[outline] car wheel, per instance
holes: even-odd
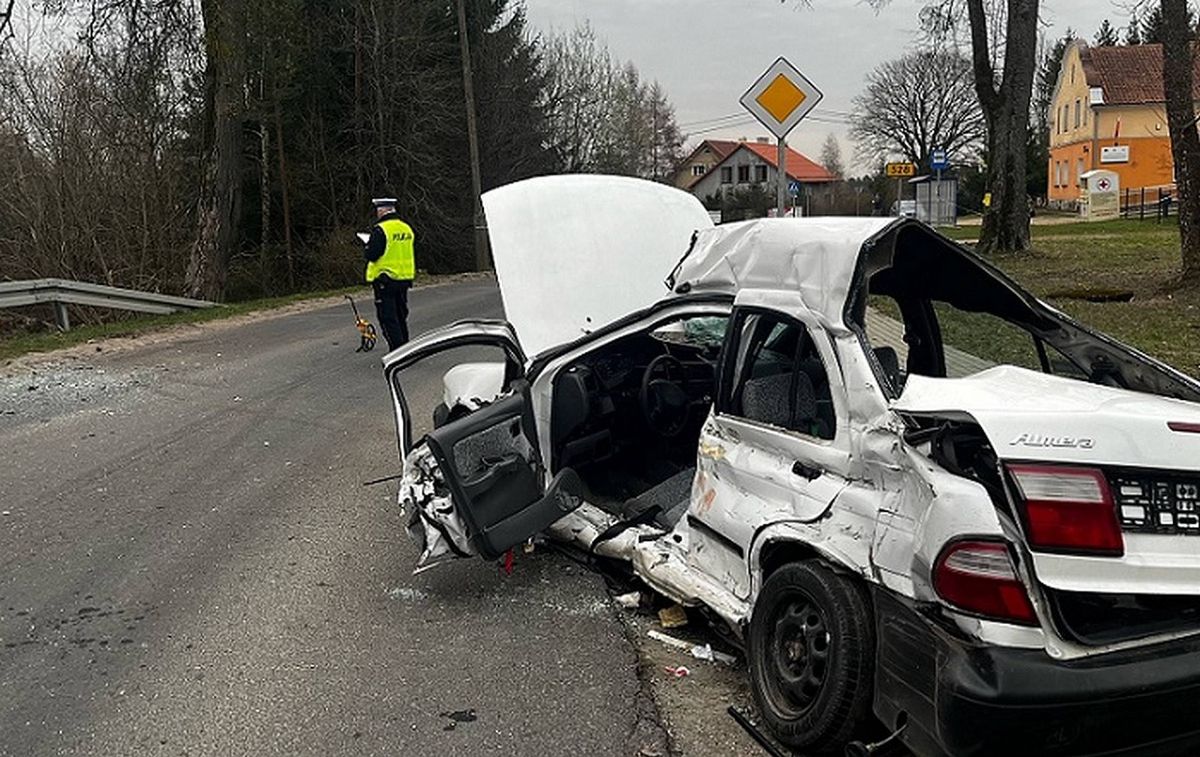
[[[778,738],[789,746],[816,753],[840,749],[869,723],[874,659],[874,625],[864,592],[857,583],[811,560],[782,566],[766,580],[756,602],[747,636],[748,660],[753,693],[764,722]]]

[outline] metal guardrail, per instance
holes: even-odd
[[[216,307],[217,303],[174,296],[61,279],[49,278],[33,280],[0,282],[0,307],[15,307],[46,303],[53,303],[57,324],[64,331],[71,328],[67,308],[67,304],[120,309],[153,314],[166,314],[184,310]]]

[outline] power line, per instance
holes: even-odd
[[[680,127],[696,126],[714,123],[716,122],[743,118],[748,114],[744,112],[735,113],[706,119],[701,119],[693,121],[680,123]]]

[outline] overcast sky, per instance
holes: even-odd
[[[631,60],[646,79],[656,79],[664,86],[676,108],[676,117],[693,144],[704,138],[751,138],[769,133],[749,117],[736,122],[712,120],[743,111],[737,100],[778,56],[788,57],[825,95],[820,105],[789,137],[790,144],[815,159],[827,134],[835,133],[841,141],[844,159],[852,163],[853,147],[846,135],[844,117],[866,74],[879,63],[902,55],[915,39],[920,0],[893,0],[878,14],[859,0],[811,0],[811,8],[775,0],[526,0],[529,22],[535,30],[567,29],[588,20],[618,58]],[[1090,40],[1104,18],[1121,28],[1129,21],[1123,0],[1043,0],[1043,31],[1049,39],[1060,36],[1069,26]]]

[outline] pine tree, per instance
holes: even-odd
[[[1160,44],[1164,41],[1163,26],[1163,20],[1161,8],[1158,4],[1155,4],[1142,22],[1141,29],[1141,42],[1144,44]]]
[[[1117,45],[1119,42],[1116,30],[1111,24],[1108,19],[1104,19],[1097,32],[1094,39],[1095,45],[1101,47]]]
[[[1130,46],[1142,44],[1140,24],[1136,11],[1132,11],[1130,17],[1125,33],[1124,44]]]

